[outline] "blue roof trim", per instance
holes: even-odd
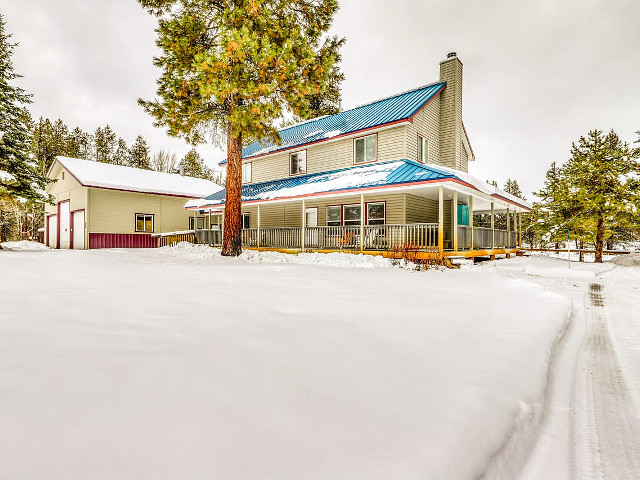
[[[296,197],[303,195],[324,194],[332,192],[377,187],[389,186],[455,178],[454,174],[441,171],[431,166],[404,159],[393,161],[381,162],[324,172],[310,174],[271,181],[247,184],[242,186],[242,202],[268,200]],[[197,208],[220,205],[224,205],[226,192],[222,190],[204,198],[208,201]],[[319,186],[314,184],[324,184]]]
[[[399,94],[332,115],[318,118],[279,131],[281,138],[281,146],[270,142],[263,143],[255,142],[243,148],[241,157],[244,159],[297,147],[360,131],[410,119],[430,100],[446,86],[446,82],[438,82]],[[226,164],[225,160],[219,164]]]

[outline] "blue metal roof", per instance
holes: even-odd
[[[407,160],[399,160],[369,164],[331,171],[286,178],[271,181],[248,184],[242,186],[242,202],[280,199],[340,191],[404,184],[419,182],[456,178],[454,174],[426,165]],[[198,202],[198,208],[202,208],[224,204],[226,191],[222,190],[206,197],[203,201],[191,201]]]
[[[243,159],[261,155],[299,146],[391,123],[409,119],[422,107],[445,87],[446,83],[438,82],[364,105],[332,115],[318,118],[280,130],[281,146],[270,142],[263,143],[255,142],[243,148],[242,153]],[[221,164],[227,163],[225,159]]]

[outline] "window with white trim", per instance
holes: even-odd
[[[372,162],[377,159],[377,134],[373,134],[365,137],[354,139],[354,163],[357,164],[361,163]]]
[[[249,162],[247,163],[243,163],[242,166],[242,183],[249,183],[251,182],[252,170],[252,164],[253,163]]]
[[[154,232],[154,214],[135,214],[135,232]]]
[[[306,151],[307,150],[296,152],[290,154],[290,175],[295,175],[304,174],[307,172]]]
[[[334,206],[326,206],[326,226],[341,226],[341,205],[336,205]]]
[[[343,217],[345,226],[352,225],[350,226],[356,225],[360,225],[361,219],[361,208],[360,204],[352,204],[350,205],[343,205]]]
[[[422,163],[428,163],[428,140],[424,137],[418,134],[418,161]]]
[[[201,230],[204,229],[204,217],[196,217],[197,221],[195,223],[196,227],[197,225],[197,230]],[[194,217],[190,215],[189,220],[189,230],[194,230]]]
[[[381,225],[385,224],[386,206],[385,202],[376,202],[372,203],[367,203],[367,225]]]
[[[250,227],[250,213],[247,212],[242,214],[242,228],[245,229],[249,229]]]

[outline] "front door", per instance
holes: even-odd
[[[72,227],[73,231],[73,249],[85,249],[85,210],[80,210],[72,213],[73,217]]]
[[[307,228],[314,227],[318,227],[318,211],[317,207],[312,207],[310,208],[306,208],[305,213],[305,223]],[[306,230],[305,235],[305,246],[313,247],[318,245],[318,229],[313,229],[311,230]]]
[[[71,232],[70,223],[70,201],[66,201],[59,204],[59,249],[69,249],[70,247]]]

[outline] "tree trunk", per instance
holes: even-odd
[[[241,232],[242,228],[241,213],[242,163],[242,135],[241,131],[236,131],[233,127],[229,127],[227,142],[227,165],[226,192],[224,216],[224,223],[222,255],[227,256],[237,256],[241,254],[242,250],[242,243]]]
[[[596,244],[595,262],[598,263],[602,263],[602,259],[604,240],[604,235],[605,231],[604,224],[604,216],[600,215],[597,222],[596,240]]]

